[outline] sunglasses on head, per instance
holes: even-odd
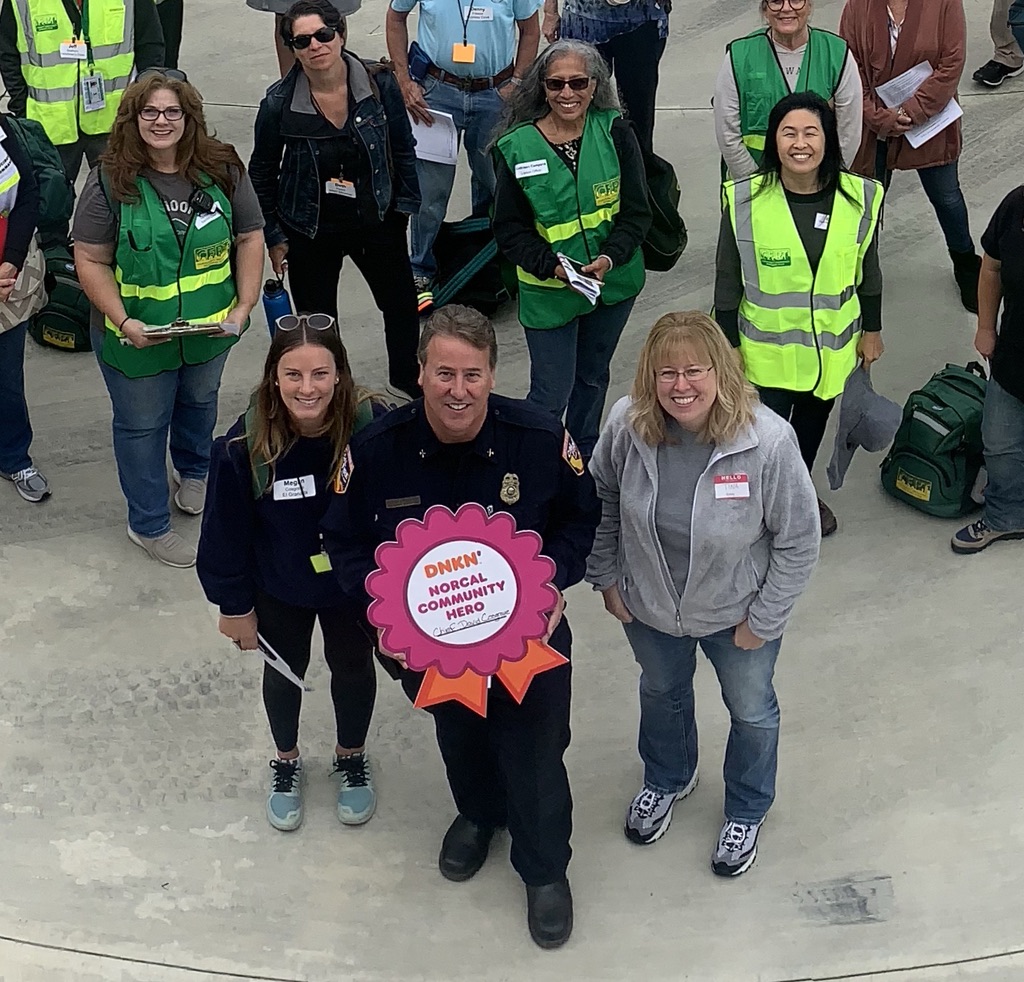
[[[279,317],[275,323],[277,330],[288,332],[304,326],[310,330],[323,331],[333,329],[336,322],[333,316],[321,313],[311,314],[290,314]]]
[[[587,88],[591,81],[591,77],[587,76],[580,76],[567,79],[555,78],[551,77],[545,78],[544,83],[547,90],[551,92],[560,92],[567,84],[572,91],[581,91]]]
[[[309,47],[313,39],[316,39],[319,43],[324,44],[331,42],[337,33],[337,29],[325,26],[311,34],[292,36],[288,43],[290,48],[302,50]]]
[[[183,82],[188,82],[187,76],[184,72],[177,69],[163,68],[150,68],[143,71],[137,75],[136,81],[144,80],[155,76],[167,78]]]

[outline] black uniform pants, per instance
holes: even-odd
[[[758,387],[762,403],[791,424],[795,432],[802,457],[809,471],[811,471],[828,423],[829,416],[835,403],[835,399],[821,400],[809,392],[793,392],[788,390]]]
[[[416,353],[419,337],[419,319],[416,293],[408,252],[405,219],[392,210],[382,221],[348,233],[322,228],[313,239],[288,229],[288,275],[296,311],[328,313],[338,319],[338,283],[344,259],[350,257],[362,274],[383,317],[390,383],[415,398],[422,393],[417,382],[419,369]],[[343,339],[348,328],[343,320],[338,320]]]
[[[347,606],[319,609],[295,607],[261,592],[255,605],[259,632],[296,674],[304,678],[310,661],[313,628],[318,619],[323,637],[325,658],[331,673],[331,695],[335,713],[338,745],[346,749],[364,746],[375,702],[376,678],[370,629],[358,612]],[[302,691],[273,668],[264,665],[263,698],[275,746],[282,752],[289,752],[297,746]]]
[[[526,885],[538,886],[563,880],[571,855],[572,799],[563,757],[570,741],[569,715],[572,666],[566,665],[535,675],[522,704],[517,704],[496,677],[489,690],[487,716],[482,717],[459,703],[450,701],[428,708],[434,719],[438,743],[458,813],[476,824],[491,827],[507,826],[511,835],[511,863]],[[571,633],[564,617],[548,643],[567,657],[571,650]],[[409,698],[414,700],[423,677],[421,673],[403,672],[401,681]]]
[[[649,21],[635,29],[616,36],[596,47],[614,76],[630,119],[634,122],[641,149],[648,153],[652,151],[656,106],[656,96],[659,79],[659,64],[668,39],[659,38],[658,23]]]
[[[164,38],[165,54],[163,64],[159,67],[170,68],[177,68],[183,29],[183,0],[162,0],[156,8],[160,20]]]

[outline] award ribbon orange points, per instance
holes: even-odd
[[[516,661],[502,660],[496,673],[498,677],[516,701],[521,704],[534,677],[541,672],[568,663],[568,659],[547,644],[534,640],[528,640],[525,657]]]

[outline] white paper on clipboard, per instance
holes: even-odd
[[[459,147],[457,131],[451,114],[433,110],[429,111],[434,120],[433,125],[428,126],[408,115],[416,142],[415,154],[418,159],[454,166],[457,161]]]

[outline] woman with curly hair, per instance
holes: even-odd
[[[74,220],[75,259],[81,284],[93,305],[92,342],[113,408],[113,445],[121,486],[128,504],[128,538],[163,564],[183,568],[195,565],[195,550],[171,528],[165,459],[169,442],[176,486],[174,503],[184,514],[199,515],[203,511],[220,379],[229,348],[237,341],[259,296],[263,265],[262,214],[253,188],[235,148],[212,137],[207,129],[200,95],[180,71],[155,69],[143,73],[124,93],[106,152],[84,186]],[[153,329],[183,322],[204,333],[170,333]]]

